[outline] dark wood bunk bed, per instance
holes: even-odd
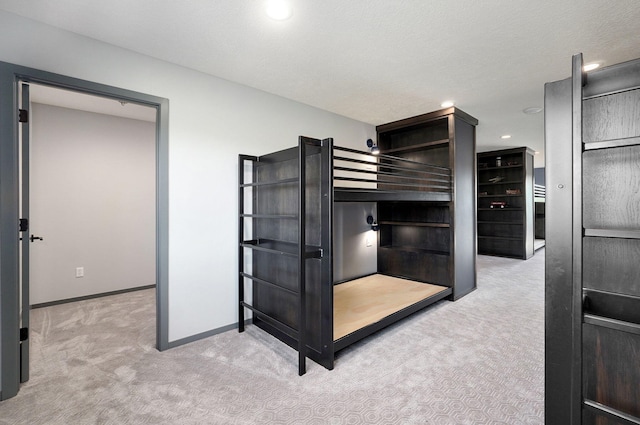
[[[385,327],[443,299],[457,300],[476,288],[475,160],[475,119],[454,107],[377,127],[380,155],[334,146],[332,139],[319,140],[300,136],[298,146],[261,156],[239,155],[239,332],[245,331],[245,310],[251,310],[253,323],[299,351],[299,374],[305,373],[307,356],[328,369],[333,369],[336,352]],[[334,211],[337,203],[376,203],[377,221],[370,224],[377,229],[377,272],[338,282],[334,281]]]

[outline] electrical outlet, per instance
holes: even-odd
[[[84,267],[77,267],[76,270],[76,278],[79,278],[84,277]]]
[[[372,245],[372,240],[371,236],[367,235],[365,238],[365,242],[367,247],[371,247]]]

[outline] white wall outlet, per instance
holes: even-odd
[[[372,239],[370,235],[368,235],[365,237],[365,241],[366,247],[371,247],[372,245]]]
[[[84,267],[77,267],[75,277],[78,278],[84,277]]]

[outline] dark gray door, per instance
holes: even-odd
[[[21,195],[20,216],[21,254],[20,321],[20,382],[26,382],[29,378],[29,318],[30,312],[29,289],[29,244],[35,239],[30,235],[29,224],[29,167],[30,127],[29,106],[30,102],[29,93],[29,85],[22,82],[21,87],[20,126],[21,136]]]

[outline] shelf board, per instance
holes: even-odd
[[[403,251],[414,252],[422,254],[426,254],[446,256],[450,256],[450,253],[448,251],[434,250],[424,249],[412,246],[400,245],[385,245],[378,248],[382,249],[395,250]]]
[[[521,194],[523,193],[515,195],[509,194],[492,194],[482,195],[478,195],[479,198],[483,198],[500,197],[521,197],[525,195]]]
[[[294,183],[298,183],[299,180],[296,176],[295,178],[267,181],[256,182],[241,184],[240,186],[241,188],[252,187],[258,187],[262,186],[277,185]]]
[[[287,214],[279,215],[257,214],[241,214],[240,216],[243,218],[264,219],[297,219],[299,215],[285,215]]]
[[[381,150],[380,153],[386,154],[391,153],[409,152],[413,151],[420,150],[427,148],[433,148],[449,144],[451,139],[444,139],[422,143],[409,146]]]
[[[517,207],[519,208],[506,207],[504,208],[478,208],[478,211],[523,211],[523,208]]]
[[[522,222],[518,222],[500,221],[477,221],[478,224],[497,224],[516,225],[523,225],[523,223]]]
[[[584,229],[584,237],[605,237],[609,238],[632,239],[640,239],[640,230],[630,230],[624,229],[620,230],[614,229]]]
[[[392,221],[382,220],[377,224],[384,225],[392,225],[405,226],[426,227],[447,228],[451,227],[449,223],[443,223],[423,222],[419,222],[397,221]]]
[[[510,237],[494,236],[490,236],[478,235],[478,238],[481,239],[486,239],[505,240],[523,241],[522,237]]]
[[[478,167],[478,171],[484,171],[491,170],[495,171],[496,170],[518,168],[522,168],[523,166],[523,164],[519,164],[517,165],[508,165],[497,167]]]
[[[640,137],[628,137],[630,138],[625,138],[605,140],[600,141],[584,142],[584,150],[606,149],[611,148],[621,147],[632,146],[640,145]]]
[[[257,239],[252,240],[246,240],[239,244],[240,246],[251,249],[294,257],[298,257],[298,244],[294,243],[267,239]],[[317,246],[307,245],[305,251],[305,258],[322,258],[322,249]]]
[[[525,183],[521,180],[517,181],[502,181],[494,183],[493,182],[479,183],[477,184],[480,186],[489,186],[505,184],[521,184]]]

